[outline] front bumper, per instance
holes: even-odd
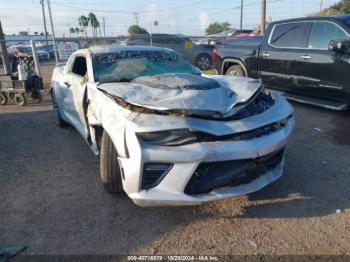
[[[119,158],[123,173],[123,186],[124,190],[136,205],[145,206],[180,205],[197,205],[205,202],[233,197],[250,193],[261,189],[279,178],[283,174],[284,156],[282,157],[280,162],[271,169],[260,175],[255,179],[246,183],[234,186],[228,186],[215,188],[210,192],[202,194],[185,194],[185,188],[201,163],[206,163],[237,160],[256,159],[275,153],[282,150],[286,145],[288,139],[294,127],[294,117],[290,115],[291,111],[284,117],[289,119],[284,126],[276,131],[253,139],[237,141],[227,141],[207,142],[197,143],[174,147],[166,146],[149,146],[141,143],[136,139],[127,138],[128,142],[127,145],[129,152],[129,158]],[[172,168],[155,187],[145,190],[141,190],[143,167],[147,163],[172,163]]]

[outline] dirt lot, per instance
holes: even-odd
[[[0,108],[0,244],[23,244],[29,246],[23,254],[213,254],[284,254],[350,254],[350,169],[350,112],[339,113],[294,103],[297,127],[289,144],[284,176],[273,184],[257,193],[233,199],[211,203],[196,207],[141,208],[133,204],[127,197],[108,195],[100,184],[98,174],[98,160],[73,128],[62,129],[55,126],[49,98],[47,97],[41,105],[31,104],[23,108],[12,105]]]

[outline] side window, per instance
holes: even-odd
[[[328,49],[329,44],[331,40],[342,40],[347,39],[349,38],[346,33],[342,30],[336,25],[332,23],[326,22],[314,22],[310,33],[308,44],[308,48],[313,49]]]
[[[279,24],[274,27],[273,34],[270,39],[269,44],[275,46],[275,47],[290,48],[302,48],[306,46],[305,36],[309,23],[305,22],[300,23]]]
[[[73,64],[72,69],[71,71],[76,74],[80,76],[85,77],[85,76],[87,72],[87,67],[86,58],[84,57],[76,57]]]

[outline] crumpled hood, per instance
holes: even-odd
[[[98,88],[131,104],[155,110],[190,111],[197,114],[218,113],[223,115],[227,113],[236,105],[248,101],[261,87],[261,82],[247,78],[242,77],[222,76],[204,76],[180,73],[182,74],[163,74],[152,76],[139,77],[128,83],[104,83],[99,85]]]

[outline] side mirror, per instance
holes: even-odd
[[[329,50],[340,53],[349,53],[350,51],[350,40],[331,40],[329,44]]]

